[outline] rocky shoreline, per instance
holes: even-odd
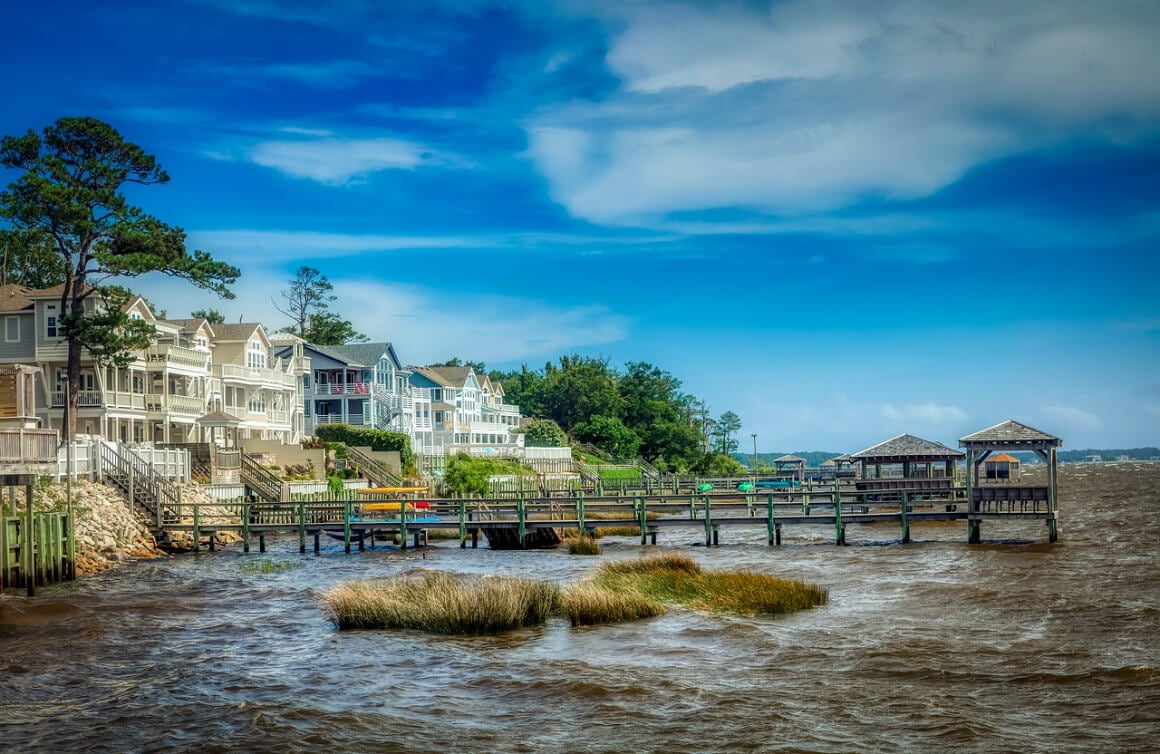
[[[192,545],[191,537],[176,535],[163,544],[156,541],[145,518],[114,488],[104,484],[77,479],[72,485],[77,551],[77,572],[79,576],[96,574],[129,560],[162,557],[189,550]],[[39,483],[34,489],[34,509],[40,511],[63,511],[66,507],[66,485],[62,483]],[[184,498],[190,502],[213,502],[195,485],[184,487]],[[16,511],[24,510],[24,491],[18,491],[16,497]]]

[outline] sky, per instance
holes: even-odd
[[[9,3],[1,55],[0,135],[39,131],[61,116],[97,116],[159,159],[172,181],[126,192],[139,207],[187,231],[190,244],[242,269],[231,301],[155,275],[130,284],[174,319],[205,307],[277,330],[290,322],[273,307],[298,266],[315,266],[335,284],[335,310],[373,340],[391,341],[404,363],[425,364],[457,356],[502,369],[540,367],[566,353],[651,363],[675,375],[716,416],[730,410],[742,417],[741,449],[763,452],[856,451],[905,432],[954,446],[962,436],[1011,418],[1059,436],[1070,449],[1160,446],[1160,2],[1041,0],[934,3],[918,0],[716,2],[573,1],[175,0],[160,2]]]

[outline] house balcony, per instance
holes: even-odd
[[[78,406],[83,408],[92,407],[102,407],[104,404],[101,391],[89,390],[80,390],[79,395]],[[60,390],[51,392],[51,407],[56,408],[62,408],[66,405],[67,391]]]
[[[294,390],[297,386],[297,379],[295,375],[267,368],[253,368],[229,364],[223,364],[213,367],[213,374],[225,382],[253,387],[258,385],[275,389],[283,389]]]
[[[58,436],[56,430],[44,429],[0,428],[0,466],[5,476],[30,476],[56,473],[57,468],[57,450]]]
[[[179,371],[201,375],[205,374],[209,371],[210,353],[173,345],[156,345],[145,350],[145,361],[148,369],[158,369],[163,368],[167,370]]]
[[[123,409],[144,410],[146,397],[144,393],[139,393],[123,391],[113,391],[104,393],[105,403],[106,407],[112,409]]]
[[[315,384],[314,389],[314,395],[319,396],[362,396],[369,395],[372,389],[370,382],[350,382],[348,383],[337,383]]]
[[[145,394],[144,401],[146,410],[151,414],[188,415],[196,418],[206,413],[206,405],[205,398],[192,396],[157,394]]]

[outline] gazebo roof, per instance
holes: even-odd
[[[998,448],[1003,447],[1032,449],[1037,448],[1059,447],[1063,443],[1060,438],[1016,421],[1009,420],[959,439],[959,447],[986,448]]]
[[[804,463],[805,459],[792,454],[788,454],[774,459],[774,463],[788,464],[789,463]]]
[[[885,463],[907,461],[940,460],[963,458],[965,454],[940,443],[923,439],[907,434],[903,434],[874,446],[850,455],[851,459]]]
[[[220,410],[215,410],[200,417],[196,420],[198,424],[204,427],[235,427],[242,424],[243,420],[233,415]]]
[[[1006,463],[1010,464],[1013,463],[1017,464],[1021,462],[1016,458],[1007,453],[1002,452],[989,456],[985,461],[992,463]]]

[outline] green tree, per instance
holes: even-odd
[[[617,417],[621,415],[624,403],[617,390],[615,373],[611,370],[605,360],[574,355],[560,358],[558,367],[546,366],[542,396],[546,416],[552,418],[566,431],[595,415],[613,416]]]
[[[520,405],[520,410],[523,415],[537,417],[547,415],[542,398],[544,382],[542,374],[528,368],[525,363],[520,370],[505,372],[494,370],[488,375],[492,382],[500,381],[504,387],[506,403]]]
[[[618,418],[596,415],[576,426],[573,431],[573,436],[576,440],[590,443],[607,452],[617,459],[636,459],[640,446],[640,438]]]
[[[34,289],[44,289],[63,283],[65,278],[65,262],[54,246],[52,237],[47,231],[39,227],[24,229],[14,227],[0,230],[0,253],[2,257],[0,264],[0,285],[12,283]]]
[[[204,319],[211,324],[224,324],[225,320],[223,314],[215,309],[201,309],[193,311],[190,315],[192,319]]]
[[[487,375],[486,364],[481,361],[466,361],[462,360],[458,357],[454,357],[444,362],[430,365],[434,367],[471,367],[475,373],[481,377]]]
[[[152,156],[124,138],[107,123],[88,117],[61,118],[38,135],[31,130],[22,136],[7,136],[0,140],[0,165],[20,173],[0,196],[0,216],[19,232],[36,230],[47,235],[64,268],[57,329],[67,342],[66,370],[68,389],[65,414],[66,438],[74,438],[83,353],[87,350],[98,363],[126,364],[131,358],[130,351],[146,347],[151,336],[127,317],[116,304],[99,287],[107,280],[157,272],[181,278],[228,298],[233,295],[228,288],[241,273],[233,266],[214,260],[206,251],[187,251],[183,229],[166,224],[129,203],[120,191],[125,184],[142,186],[167,183],[170,178]]]
[[[354,330],[352,323],[329,311],[324,311],[311,314],[308,319],[308,323],[303,336],[307,342],[318,345],[339,345],[352,342],[365,342],[369,340],[367,336]]]
[[[718,419],[716,423],[717,442],[716,448],[719,453],[729,455],[737,449],[739,443],[732,437],[743,426],[740,417],[732,411],[725,411]]]
[[[353,341],[362,342],[368,340],[366,336],[354,330],[352,323],[329,310],[330,303],[337,300],[332,282],[317,269],[309,266],[301,266],[288,282],[289,288],[280,292],[285,308],[275,303],[275,308],[281,313],[291,318],[292,323],[281,331],[295,334],[309,342],[321,345],[338,345]]]
[[[705,455],[697,465],[695,469],[696,473],[713,476],[726,476],[739,475],[746,472],[746,467],[734,458],[725,454],[715,453]]]
[[[556,422],[550,419],[535,419],[525,429],[525,446],[530,447],[564,447],[568,445],[567,435]]]

